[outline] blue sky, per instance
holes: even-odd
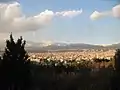
[[[20,0],[19,2],[22,8],[22,10],[27,16],[39,14],[41,12],[42,12],[47,9],[50,10],[55,11],[74,10],[83,9],[83,13],[80,15],[73,18],[59,18],[55,17],[50,24],[44,28],[41,29],[34,32],[36,34],[34,35],[33,36],[33,32],[27,32],[16,34],[17,36],[22,35],[26,40],[30,41],[34,41],[39,42],[45,40],[43,41],[62,42],[77,42],[82,43],[101,44],[109,44],[113,43],[120,42],[120,19],[119,19],[112,17],[105,17],[101,19],[94,21],[93,21],[89,18],[92,13],[96,10],[97,11],[108,11],[112,9],[112,7],[120,3],[115,0],[74,0]]]

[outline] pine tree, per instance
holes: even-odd
[[[24,41],[23,40],[21,36],[17,41],[18,42],[15,42],[12,36],[12,33],[10,36],[10,40],[7,40],[6,42],[6,46],[5,51],[2,57],[0,68],[1,73],[1,77],[0,77],[2,82],[0,84],[2,89],[0,90],[27,90],[28,87],[30,82],[30,60],[28,60],[28,55],[24,48],[25,48],[25,46],[26,42]]]

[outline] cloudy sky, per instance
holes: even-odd
[[[119,0],[15,0],[0,0],[0,36],[1,36],[0,40],[2,40],[6,39],[11,32],[12,32],[15,37],[16,38],[17,38],[22,35],[27,41],[43,42],[77,42],[81,43],[100,44],[108,44],[120,42],[120,5]]]

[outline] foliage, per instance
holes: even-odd
[[[10,40],[7,40],[6,42],[6,46],[5,51],[2,57],[1,62],[0,68],[1,72],[1,81],[0,86],[1,86],[0,88],[2,88],[2,90],[26,90],[28,86],[30,81],[29,80],[30,76],[29,78],[30,74],[30,69],[29,65],[30,61],[29,62],[27,53],[24,48],[25,47],[25,43],[27,42],[23,41],[22,37],[21,37],[16,41],[18,42],[15,42],[12,36],[12,33],[10,36]]]

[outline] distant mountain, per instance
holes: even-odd
[[[68,51],[72,50],[73,52],[73,50],[88,49],[113,49],[120,48],[120,43],[116,44],[106,45],[108,46],[98,45],[87,44],[81,43],[68,43],[70,44],[66,43],[51,43],[47,44],[42,42],[37,42],[27,41],[26,46],[26,50],[29,52],[39,52],[54,51],[66,51],[70,50]],[[4,50],[5,44],[5,42],[0,42],[0,46],[1,50]]]
[[[108,44],[107,48],[118,49],[120,49],[120,43],[115,44],[109,45]]]
[[[53,44],[46,47],[46,48],[50,49],[54,50],[53,49],[57,50],[58,49],[90,49],[101,48],[105,48],[102,46],[93,45],[87,44],[78,43],[74,44],[68,44],[63,46],[61,45],[57,46],[59,45]]]
[[[81,43],[69,43],[71,44],[63,43],[52,43],[49,45],[45,45],[44,43],[40,43],[26,42],[28,43],[26,47],[27,50],[30,51],[36,52],[35,51],[37,52],[42,51],[42,52],[45,51],[52,51],[65,50],[73,50],[86,49],[99,49],[104,48],[104,46],[96,45],[87,44]]]

